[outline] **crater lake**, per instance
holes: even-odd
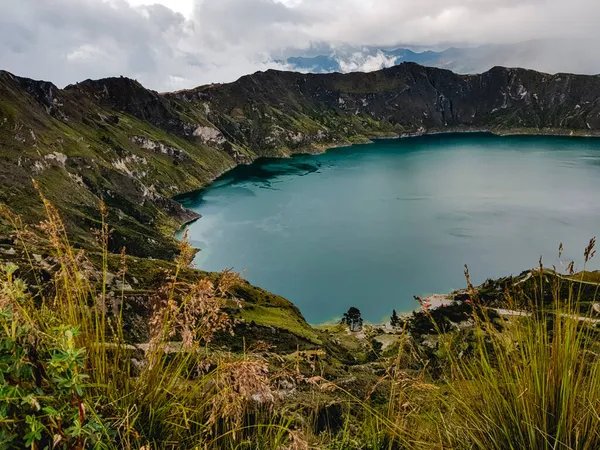
[[[380,322],[388,318],[393,309],[403,313],[419,307],[412,297],[446,292],[465,287],[464,267],[467,263],[474,283],[520,272],[536,266],[542,254],[546,266],[565,264],[573,258],[581,269],[584,247],[600,228],[600,139],[540,136],[499,136],[467,133],[432,135],[406,139],[380,140],[373,143],[333,149],[319,155],[299,155],[285,159],[263,159],[232,170],[201,191],[178,197],[182,204],[203,216],[188,226],[190,243],[200,250],[195,259],[196,267],[213,272],[232,267],[253,283],[295,302],[310,323],[323,323],[340,317],[351,306],[359,307],[366,321]],[[558,261],[558,246],[562,241],[566,250]]]

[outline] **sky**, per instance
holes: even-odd
[[[270,68],[286,68],[279,60],[285,57],[346,46],[429,46],[439,48],[453,45],[468,46],[511,43],[535,39],[580,39],[585,44],[569,50],[573,52],[595,52],[600,43],[600,0],[17,0],[0,0],[0,68],[22,76],[52,81],[60,87],[85,79],[122,75],[137,79],[146,86],[159,91],[172,91],[214,82],[230,82],[245,74]]]

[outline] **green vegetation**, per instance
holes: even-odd
[[[593,283],[600,283],[600,271],[583,271],[583,272],[572,275],[568,278],[575,281],[579,281]]]
[[[255,306],[251,305],[240,310],[240,317],[249,323],[253,322],[262,326],[270,327],[274,327],[281,330],[285,330],[305,339],[310,342],[318,345],[322,344],[317,335],[306,323],[301,317],[291,315],[289,309],[273,307]]]
[[[498,133],[593,134],[599,128],[594,103],[600,84],[595,77],[571,77],[569,83],[557,84],[554,76],[500,67],[480,76],[459,76],[450,72],[407,64],[375,73],[319,76],[267,71],[230,83],[159,96],[125,77],[85,82],[64,89],[0,72],[0,213],[0,394],[0,448],[61,449],[414,449],[589,449],[600,448],[600,372],[597,295],[600,277],[596,272],[560,273],[540,267],[517,277],[499,278],[454,294],[453,304],[431,310],[425,302],[420,310],[404,318],[392,313],[390,326],[363,325],[359,310],[351,307],[340,324],[311,328],[291,302],[246,283],[230,270],[219,274],[197,271],[188,266],[194,251],[173,239],[173,232],[197,216],[171,199],[176,194],[200,188],[231,167],[264,156],[282,156],[419,131],[491,130]],[[586,263],[593,255],[594,240],[585,251]],[[555,104],[550,114],[536,104]],[[535,100],[514,93],[537,92]]]
[[[488,130],[496,133],[594,135],[599,127],[594,103],[600,87],[597,77],[571,76],[569,83],[556,83],[559,77],[518,69],[495,68],[487,74],[461,77],[448,71],[405,64],[373,73],[311,75],[272,71],[246,76],[233,83],[199,87],[192,90],[160,95],[125,77],[85,81],[61,90],[48,82],[29,80],[0,71],[0,177],[3,181],[0,199],[32,225],[43,219],[43,207],[30,180],[34,178],[50,200],[60,209],[68,232],[77,245],[93,251],[95,243],[88,230],[100,226],[96,205],[102,200],[109,210],[106,218],[114,232],[110,250],[117,254],[124,245],[131,255],[169,260],[178,252],[173,233],[196,216],[171,199],[178,194],[199,189],[235,165],[250,162],[259,157],[321,152],[331,147],[367,142],[371,139],[423,132]],[[537,105],[553,105],[551,111]],[[536,93],[534,97],[517,93]]]
[[[341,320],[341,323],[347,325],[351,331],[356,331],[361,329],[363,325],[363,320],[361,316],[361,313],[359,309],[355,307],[350,307],[348,311],[344,314]]]
[[[2,211],[24,256],[18,263],[5,262],[0,273],[0,436],[1,448],[98,449],[242,448],[493,449],[518,448],[555,449],[595,449],[600,445],[600,336],[595,319],[582,313],[581,293],[591,277],[589,272],[562,275],[541,267],[516,278],[485,282],[479,289],[469,285],[453,305],[432,309],[424,302],[420,311],[397,319],[393,332],[364,324],[359,334],[360,311],[350,307],[343,324],[311,328],[287,301],[247,284],[232,272],[204,273],[188,268],[194,251],[184,242],[174,263],[112,255],[106,250],[111,232],[103,220],[97,237],[101,252],[92,255],[72,247],[56,209],[44,198],[48,218],[41,226],[45,239],[38,242],[9,210]],[[144,313],[133,308],[135,296],[146,294],[153,306]],[[131,328],[144,322],[149,329],[132,340]],[[520,314],[498,315],[490,306],[500,307]],[[594,254],[593,239],[585,252],[586,263]],[[44,246],[50,256],[45,260],[35,253]],[[136,290],[125,286],[138,280]]]
[[[454,371],[454,376],[448,386],[447,408],[453,408],[454,431],[448,438],[449,445],[459,445],[466,440],[477,448],[553,448],[586,449],[598,448],[600,441],[597,410],[600,400],[600,360],[597,356],[600,342],[594,327],[582,323],[574,317],[579,315],[576,291],[566,298],[557,298],[550,312],[543,305],[535,309],[533,317],[511,324],[509,329],[499,331],[485,318],[477,323],[476,328],[479,332],[474,348],[476,355],[467,363],[458,361],[454,352],[448,352]]]

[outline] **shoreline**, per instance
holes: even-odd
[[[346,142],[340,143],[332,142],[320,145],[317,147],[312,147],[313,151],[304,151],[300,148],[299,151],[293,151],[286,155],[261,156],[249,162],[235,164],[210,178],[207,183],[195,189],[180,192],[169,198],[178,202],[177,197],[188,195],[202,190],[227,173],[240,166],[246,165],[250,165],[261,159],[271,158],[276,159],[288,159],[300,155],[317,155],[325,153],[329,150],[339,148],[351,147],[357,145],[366,145],[371,144],[378,140],[389,140],[402,139],[450,134],[487,134],[499,137],[522,136],[527,136],[536,137],[543,136],[573,138],[600,138],[600,131],[596,132],[584,132],[584,130],[551,129],[535,129],[531,128],[515,129],[471,128],[460,128],[438,129],[437,128],[411,132],[397,133],[392,132],[388,135],[366,135],[364,142]]]
[[[286,159],[301,155],[317,155],[325,153],[329,150],[340,148],[351,147],[355,145],[365,145],[372,144],[378,140],[388,140],[414,138],[450,134],[486,134],[499,137],[524,136],[539,137],[544,136],[570,138],[600,138],[600,131],[589,133],[584,130],[550,129],[534,129],[530,128],[505,130],[488,128],[467,128],[460,127],[447,129],[424,129],[413,132],[393,133],[388,136],[366,135],[364,142],[358,142],[330,143],[313,147],[313,151],[302,151],[292,152],[286,155],[262,156],[247,163],[241,163],[235,164],[211,178],[207,183],[195,189],[182,192],[170,197],[170,199],[176,202],[186,209],[200,216],[184,222],[179,227],[171,233],[171,237],[177,239],[176,235],[181,232],[189,225],[203,218],[200,214],[186,208],[177,198],[199,192],[203,190],[227,173],[242,165],[250,165],[261,159],[267,158]]]
[[[484,134],[494,137],[510,137],[514,136],[531,137],[542,137],[546,136],[564,138],[600,138],[600,133],[585,133],[581,131],[558,129],[547,129],[543,130],[525,129],[502,130],[479,128],[454,128],[452,129],[435,129],[385,136],[367,136],[367,141],[352,143],[332,143],[317,147],[312,147],[312,151],[302,151],[292,152],[286,155],[259,157],[247,163],[241,163],[233,165],[229,168],[222,171],[201,187],[175,195],[170,198],[186,209],[188,209],[175,198],[196,193],[205,189],[221,177],[238,167],[244,165],[250,165],[261,159],[271,158],[276,159],[287,159],[302,155],[318,155],[337,148],[351,147],[355,145],[369,145],[378,140],[403,139],[442,135],[479,134]],[[456,291],[445,294],[432,294],[422,300],[430,304],[429,308],[434,309],[454,303],[454,295]],[[202,218],[201,214],[197,213],[199,217],[186,221],[171,234],[174,239],[181,240],[176,236],[185,230],[188,226]],[[309,323],[310,327],[321,328],[339,324],[339,318],[333,318],[317,324]],[[389,321],[372,323],[365,321],[365,325],[377,328],[389,329]],[[412,310],[399,313],[399,317],[406,317],[417,311],[422,310],[423,306],[417,306]],[[202,249],[194,248],[196,255]]]
[[[450,293],[444,294],[432,294],[422,299],[424,304],[429,304],[430,306],[426,309],[433,310],[441,307],[445,307],[451,305],[457,301],[454,297],[456,293],[463,291],[461,290],[455,290]],[[310,326],[314,328],[322,328],[340,325],[341,316],[316,324],[309,323]],[[389,320],[381,322],[372,322],[364,320],[363,326],[369,326],[375,328],[393,329],[392,328]],[[424,310],[423,306],[420,305],[409,311],[397,312],[399,318],[407,318],[415,312]]]

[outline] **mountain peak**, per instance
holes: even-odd
[[[121,76],[119,77],[112,77],[95,80],[89,79],[76,84],[67,86],[64,91],[77,92],[104,106],[114,110],[127,113],[158,126],[167,127],[167,122],[173,123],[173,114],[162,96],[155,91],[145,88],[136,80]]]
[[[135,94],[148,95],[157,95],[156,92],[145,88],[136,80],[122,76],[118,77],[111,77],[99,79],[88,79],[78,83],[67,86],[64,90],[75,91],[93,96],[97,99],[109,99],[125,95],[125,96],[130,97]]]

